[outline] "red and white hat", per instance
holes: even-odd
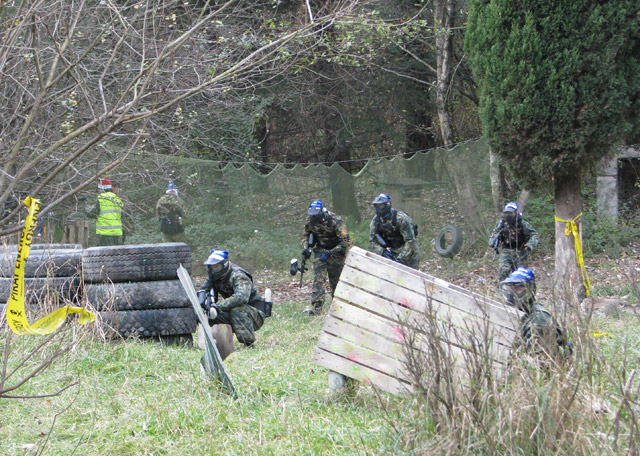
[[[104,190],[108,190],[112,189],[112,185],[111,181],[109,177],[105,177],[105,178],[100,179],[98,186],[99,189]]]

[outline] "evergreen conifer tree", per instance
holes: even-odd
[[[640,84],[640,2],[636,0],[566,0],[470,0],[469,22],[465,42],[480,94],[480,115],[486,137],[505,165],[522,185],[532,189],[554,185],[556,218],[573,221],[581,212],[581,177],[584,171],[591,168],[629,134],[637,133]],[[565,235],[565,223],[556,221],[556,291],[561,299],[583,297],[585,290],[577,265],[573,238]]]

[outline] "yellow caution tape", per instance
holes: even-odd
[[[575,221],[582,216],[582,212],[572,220],[565,220],[555,216],[555,220],[559,222],[566,223],[565,230],[565,235],[569,236],[569,235],[573,234],[577,263],[581,270],[582,280],[585,287],[587,297],[590,297],[590,281],[585,268],[583,255],[579,232]]]
[[[28,197],[23,201],[29,210],[20,240],[13,279],[12,289],[7,308],[7,321],[13,332],[20,335],[29,334],[45,335],[54,332],[65,322],[68,314],[75,313],[80,314],[78,322],[84,324],[94,321],[96,315],[83,308],[68,305],[62,308],[57,309],[30,325],[26,317],[24,294],[24,272],[27,258],[28,258],[40,202],[36,199]]]

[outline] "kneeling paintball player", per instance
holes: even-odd
[[[511,349],[515,352],[521,351],[537,357],[544,355],[548,358],[559,360],[564,355],[570,355],[572,351],[572,344],[567,339],[563,331],[547,309],[535,300],[536,288],[535,276],[531,269],[520,267],[511,273],[501,284],[505,286],[507,293],[507,303],[524,313],[520,323],[520,333]]]
[[[255,332],[262,327],[265,318],[271,315],[271,303],[265,301],[253,286],[253,278],[246,270],[228,261],[228,251],[212,249],[208,258],[204,263],[207,267],[208,277],[198,292],[200,304],[210,317],[208,322],[212,326],[218,324],[229,324],[239,342],[249,347],[253,345],[256,339]]]

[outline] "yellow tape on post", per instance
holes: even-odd
[[[20,240],[16,262],[11,293],[7,308],[7,322],[14,333],[21,335],[30,334],[45,335],[54,332],[65,322],[68,314],[75,313],[80,314],[78,322],[84,324],[94,321],[96,315],[83,308],[68,305],[52,312],[30,325],[26,317],[24,294],[24,270],[29,253],[36,221],[36,216],[39,210],[39,200],[28,197],[23,201],[29,210]]]
[[[587,297],[590,297],[590,281],[585,268],[581,242],[579,232],[576,222],[577,219],[582,216],[582,212],[572,220],[565,220],[555,216],[555,220],[562,223],[566,223],[565,230],[565,235],[569,236],[569,235],[573,234],[577,263],[581,270],[583,284],[585,287]]]

